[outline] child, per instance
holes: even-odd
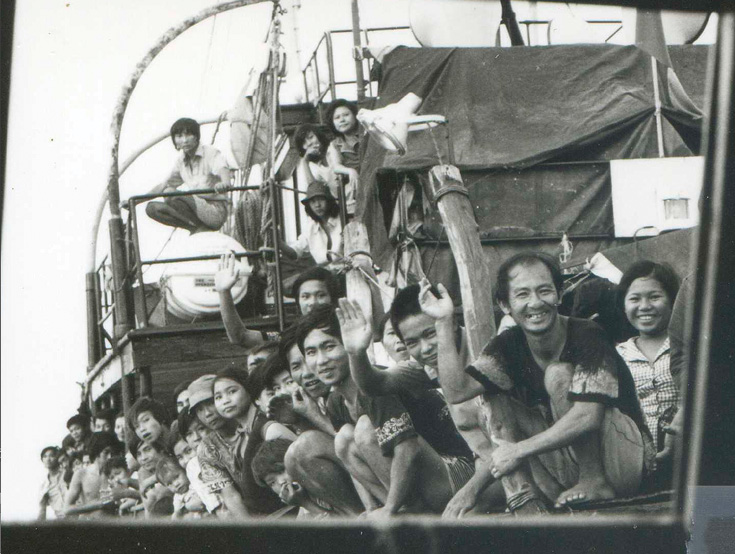
[[[159,460],[156,467],[156,475],[158,482],[165,486],[174,494],[173,503],[174,511],[172,515],[172,519],[198,519],[202,517],[202,513],[206,511],[203,503],[194,489],[190,487],[190,483],[184,470],[176,461],[168,457],[164,457]]]
[[[262,443],[251,463],[252,472],[256,482],[261,486],[270,488],[285,504],[302,508],[299,517],[303,517],[305,511],[312,516],[326,516],[334,513],[334,509],[326,503],[312,498],[305,489],[288,474],[285,465],[286,452],[292,443],[285,439],[277,439]]]
[[[121,515],[131,510],[140,500],[140,494],[136,488],[137,484],[130,477],[130,473],[125,458],[121,456],[116,456],[106,461],[102,471],[104,476],[108,481],[109,489],[111,497],[117,500],[121,501],[118,510]]]
[[[179,432],[169,437],[168,448],[173,453],[181,468],[185,470],[191,487],[203,502],[208,512],[213,513],[222,511],[222,502],[216,493],[208,491],[200,477],[201,469],[196,452],[196,448],[200,441],[196,429],[192,433],[192,428],[199,427],[202,431],[204,428],[196,418],[183,411],[179,416],[178,423]],[[193,439],[190,441],[182,437],[182,431]]]

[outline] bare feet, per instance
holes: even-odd
[[[573,506],[577,504],[587,503],[596,501],[613,499],[615,495],[614,491],[606,481],[594,480],[596,481],[580,481],[575,486],[560,494],[555,505],[557,508],[562,507]]]

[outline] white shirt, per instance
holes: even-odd
[[[318,265],[328,261],[327,256],[327,235],[319,224],[310,217],[307,217],[305,228],[295,243],[290,246],[297,252],[299,257],[303,257],[305,254],[310,253]],[[332,242],[330,250],[341,255],[342,251],[342,227],[339,217],[332,217],[325,224],[328,230]]]
[[[221,500],[217,494],[209,491],[207,487],[200,478],[201,467],[197,456],[195,456],[187,463],[186,472],[191,487],[196,493],[202,501],[209,512],[211,513],[222,504]]]

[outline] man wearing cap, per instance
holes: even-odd
[[[41,460],[47,472],[47,474],[41,486],[38,519],[45,520],[46,518],[47,507],[51,507],[57,517],[63,517],[64,509],[64,498],[67,488],[64,478],[64,474],[59,465],[59,457],[61,450],[55,446],[47,446],[41,452]]]
[[[189,410],[202,424],[208,431],[207,435],[203,438],[197,449],[197,456],[201,469],[200,478],[209,493],[218,494],[222,500],[227,511],[236,517],[248,517],[248,512],[240,492],[231,476],[228,472],[222,470],[218,461],[228,454],[228,444],[233,441],[236,434],[236,427],[230,422],[221,417],[214,405],[213,385],[215,380],[215,375],[205,375],[192,382],[189,386]]]
[[[330,253],[341,254],[342,248],[342,227],[339,215],[339,206],[326,184],[319,182],[313,182],[308,187],[306,196],[302,201],[306,212],[309,217],[301,234],[293,245],[282,245],[281,249],[284,255],[294,258],[300,258],[310,253],[318,265],[331,261],[333,257]]]

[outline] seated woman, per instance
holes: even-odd
[[[330,143],[330,139],[326,132],[318,125],[308,123],[299,126],[294,135],[294,145],[300,157],[299,168],[299,182],[306,182],[307,186],[314,182],[321,182],[327,184],[333,196],[338,199],[338,185],[336,175],[327,162],[327,153]]]
[[[619,294],[626,317],[639,334],[618,345],[617,350],[630,369],[644,416],[658,452],[662,450],[666,441],[671,440],[668,435],[664,438],[663,430],[671,421],[679,403],[679,390],[670,370],[670,354],[668,327],[679,286],[677,276],[669,266],[649,261],[639,261],[632,265],[624,274],[619,285]]]
[[[175,122],[171,128],[171,138],[176,149],[182,152],[167,180],[152,189],[149,194],[206,189],[221,192],[231,184],[231,174],[223,156],[216,147],[200,144],[200,126],[194,119],[182,118]],[[225,222],[227,215],[227,196],[213,193],[191,196],[166,197],[161,201],[150,201],[146,207],[146,212],[149,217],[165,225],[183,228],[193,233],[218,230]]]
[[[340,221],[338,204],[324,183],[314,182],[308,186],[306,197],[302,201],[309,218],[301,233],[294,244],[290,245],[282,244],[281,248],[285,256],[293,258],[300,258],[310,253],[318,265],[331,261],[330,252],[341,253],[342,247],[342,226]]]
[[[330,106],[326,115],[327,124],[336,136],[332,141],[327,152],[327,158],[329,165],[337,176],[347,176],[347,183],[344,190],[344,198],[347,214],[354,215],[356,199],[356,193],[359,182],[359,169],[360,165],[359,152],[360,144],[363,134],[356,118],[358,108],[355,104],[342,99],[336,99]]]

